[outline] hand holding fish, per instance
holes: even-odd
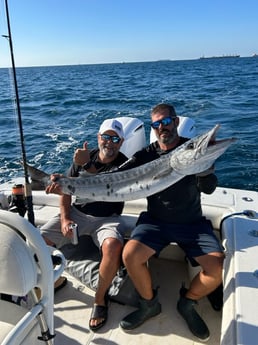
[[[61,177],[65,175],[59,174],[51,174],[50,177],[51,183],[47,185],[45,190],[46,194],[53,194],[64,195],[63,191],[62,193],[62,188],[59,183],[55,182]]]
[[[78,165],[82,166],[88,162],[90,161],[90,156],[88,148],[88,143],[84,141],[83,148],[78,148],[75,152],[73,158],[74,163],[76,163]]]

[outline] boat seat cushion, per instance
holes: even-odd
[[[0,241],[1,245],[0,256],[0,273],[1,277],[0,282],[0,292],[11,295],[22,296],[26,295],[36,284],[37,280],[37,267],[33,255],[24,239],[14,230],[10,227],[3,223],[0,223]]]

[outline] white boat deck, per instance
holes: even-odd
[[[159,298],[162,305],[162,313],[155,317],[147,321],[141,326],[134,330],[126,333],[119,327],[120,320],[135,308],[123,305],[114,302],[110,302],[108,322],[101,329],[94,333],[89,329],[88,324],[94,299],[94,292],[83,285],[79,281],[67,274],[68,280],[68,284],[62,289],[57,292],[55,296],[55,328],[56,332],[55,345],[120,345],[132,345],[136,344],[147,345],[155,344],[164,345],[172,344],[175,345],[193,345],[202,344],[189,330],[185,322],[176,310],[176,306],[182,281],[188,282],[188,274],[187,265],[183,262],[175,261],[164,259],[152,259],[150,263],[153,278],[154,286],[159,285]],[[199,302],[197,309],[207,323],[211,334],[208,344],[212,345],[216,345],[220,344],[221,313],[213,310],[208,300],[205,298]]]
[[[112,302],[109,309],[109,317],[105,326],[95,333],[89,330],[88,324],[94,299],[94,292],[83,285],[74,278],[68,275],[69,284],[55,295],[55,317],[56,339],[55,344],[60,345],[94,344],[113,345],[129,345],[134,344],[149,345],[153,344],[194,345],[203,343],[191,334],[185,322],[176,310],[176,305],[179,295],[179,291],[182,282],[188,283],[190,275],[187,264],[183,261],[182,254],[176,253],[178,249],[170,245],[162,254],[162,259],[151,259],[150,264],[154,287],[159,286],[159,298],[162,305],[162,313],[148,321],[138,328],[130,332],[125,333],[119,326],[120,320],[134,309],[133,307],[122,305]],[[239,301],[233,300],[226,295],[226,302],[227,308],[224,312],[223,340],[221,340],[222,313],[213,310],[207,298],[201,300],[196,308],[207,324],[210,330],[210,338],[207,344],[214,345],[235,345],[239,343],[241,337],[248,345],[254,345],[247,328],[243,329],[241,324],[233,326],[235,324],[238,310],[243,310]],[[241,191],[230,189],[218,188],[212,195],[202,195],[202,202],[205,215],[211,220],[215,229],[219,229],[221,219],[231,214],[240,213],[249,209],[258,211],[258,193],[249,191]],[[257,212],[254,220],[245,222],[242,226],[246,238],[242,237],[232,246],[235,248],[243,246],[243,242],[249,241],[247,233],[251,229],[258,231]],[[242,317],[248,318],[250,325],[257,325],[256,319],[253,312],[248,312],[253,304],[242,295],[242,301],[247,303]],[[132,202],[126,202],[125,212],[131,214],[139,214],[139,204]],[[238,288],[238,284],[232,289],[231,279],[228,275],[225,280],[227,294],[233,297]],[[232,257],[230,261],[226,260],[225,267],[230,264],[235,264],[237,268],[233,275],[237,275],[239,270],[242,270],[237,262]],[[252,260],[249,256],[247,265],[250,269]],[[252,287],[256,286],[256,281],[252,281]],[[235,327],[239,329],[239,333],[234,331]],[[233,332],[229,338],[228,330]],[[255,300],[258,298],[252,291]],[[249,276],[254,276],[252,271]],[[253,330],[253,335],[258,332]],[[144,207],[144,201],[140,208]],[[228,224],[230,229],[231,220]],[[252,240],[258,244],[256,239]],[[234,233],[238,229],[232,230]]]
[[[212,222],[214,229],[219,229],[221,220],[230,215],[223,223],[224,244],[226,248],[226,258],[224,268],[224,303],[223,314],[213,310],[207,298],[201,300],[196,308],[207,324],[210,330],[209,345],[256,345],[258,335],[258,324],[256,314],[258,295],[257,265],[258,253],[256,249],[258,244],[258,192],[236,190],[227,188],[217,188],[213,195],[202,195],[202,204],[204,213]],[[132,345],[136,344],[147,345],[155,344],[192,345],[202,344],[202,342],[192,335],[185,322],[176,310],[176,306],[182,281],[188,285],[190,274],[182,254],[177,246],[171,245],[162,252],[160,259],[152,258],[149,263],[152,274],[154,287],[159,286],[159,298],[162,305],[162,313],[146,322],[135,330],[125,333],[119,326],[120,320],[135,308],[111,302],[109,308],[109,316],[106,325],[95,333],[89,330],[88,324],[94,300],[94,292],[66,272],[69,283],[55,294],[55,345]],[[41,192],[33,192],[34,210],[38,225],[42,224],[59,211],[57,196],[45,194]],[[146,201],[142,202],[126,202],[125,213],[135,217],[146,205]],[[4,205],[4,195],[10,191],[10,185],[6,184],[1,191],[1,204]],[[248,216],[242,213],[246,210],[251,210],[254,216]]]

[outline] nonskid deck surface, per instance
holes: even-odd
[[[126,333],[119,327],[120,320],[126,315],[136,308],[112,302],[109,307],[109,317],[106,325],[95,333],[89,330],[88,324],[94,299],[94,292],[83,285],[77,280],[66,273],[69,284],[55,294],[55,328],[56,334],[55,345],[132,345],[136,344],[147,345],[155,344],[192,345],[202,344],[202,342],[195,338],[188,329],[185,322],[176,310],[176,306],[182,281],[186,281],[186,287],[188,283],[188,273],[186,264],[182,262],[163,259],[152,259],[150,262],[150,267],[152,274],[154,287],[160,286],[158,291],[160,301],[162,305],[162,313],[159,315],[147,321],[141,326],[134,330]],[[206,298],[203,298],[196,308],[207,324],[210,330],[211,336],[208,342],[209,345],[220,345],[221,312],[214,311]]]

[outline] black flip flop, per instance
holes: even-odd
[[[108,306],[96,305],[96,303],[93,307],[89,323],[89,328],[93,331],[95,331],[103,327],[107,320],[108,316]],[[102,321],[95,326],[92,326],[90,323],[92,319],[99,319],[99,318],[103,319]]]

